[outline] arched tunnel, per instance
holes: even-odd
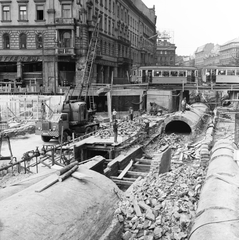
[[[165,132],[166,134],[177,133],[190,134],[192,132],[191,128],[188,124],[183,121],[179,120],[174,120],[176,121],[172,121],[168,123],[165,127]]]
[[[191,109],[184,112],[179,111],[166,118],[164,121],[164,126],[165,126],[164,130],[166,134],[175,133],[179,133],[188,134],[192,133],[201,122],[204,115],[207,111],[209,107],[202,103],[195,103],[191,105]]]

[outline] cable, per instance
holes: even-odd
[[[223,220],[219,221],[206,223],[199,226],[191,232],[189,236],[188,235],[188,240],[190,240],[190,239],[193,234],[194,232],[195,234],[195,230],[196,231],[200,228],[208,225],[220,223],[229,222],[235,221],[239,221],[239,218],[237,218],[235,219]]]

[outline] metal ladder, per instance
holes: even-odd
[[[94,61],[96,56],[96,52],[98,45],[98,41],[99,29],[101,17],[100,15],[97,21],[91,38],[89,47],[84,68],[83,75],[81,80],[73,89],[69,89],[67,95],[68,95],[70,99],[73,94],[74,91],[78,91],[79,93],[76,100],[80,100],[82,97],[83,90],[85,90],[84,93],[85,93],[84,98],[85,102],[87,101],[88,93],[90,88],[91,82],[91,78],[93,67]],[[94,111],[94,99],[93,94],[90,94],[89,97],[90,108]]]

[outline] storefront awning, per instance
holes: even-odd
[[[40,56],[19,56],[13,55],[15,56],[0,56],[0,62],[37,62],[42,61],[42,57]]]

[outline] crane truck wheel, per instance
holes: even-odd
[[[98,130],[98,126],[96,125],[92,127],[93,132],[96,132]]]
[[[92,131],[91,127],[87,127],[85,130],[85,134],[89,134],[91,131],[92,133]]]
[[[41,134],[41,138],[43,142],[49,142],[51,139],[51,137],[47,136],[42,136]]]

